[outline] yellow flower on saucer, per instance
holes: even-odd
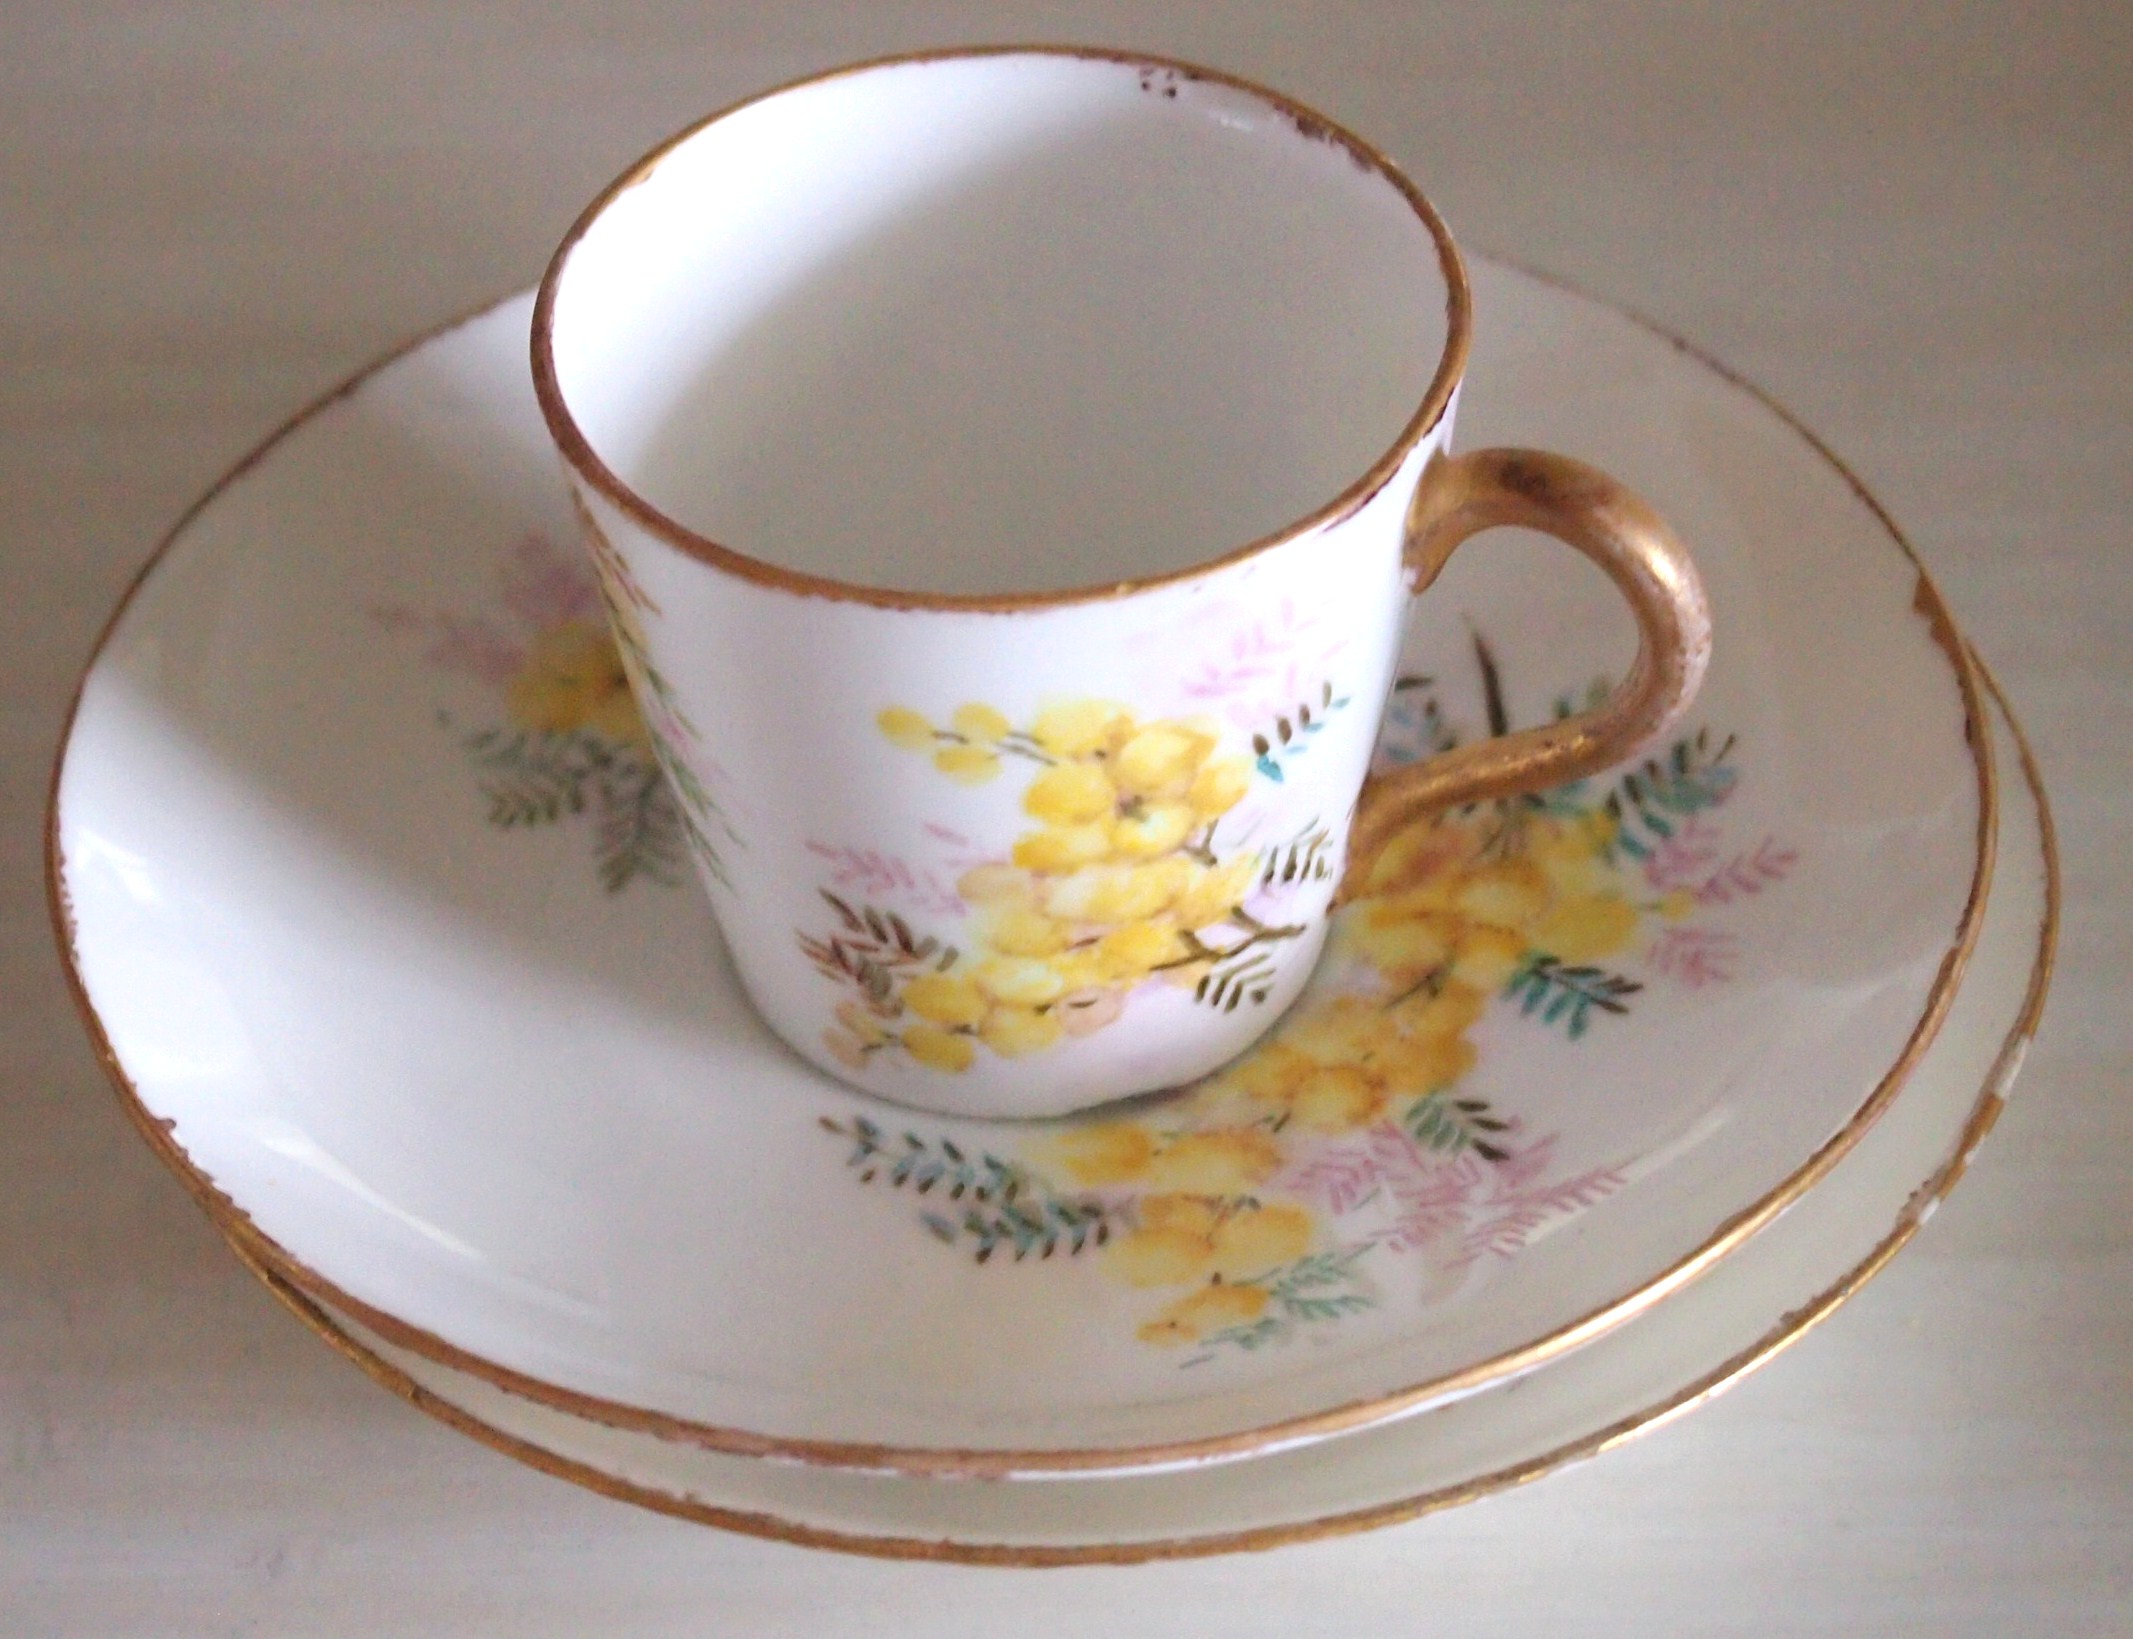
[[[1530,947],[1527,935],[1499,926],[1481,924],[1462,929],[1455,943],[1451,960],[1451,973],[1464,985],[1482,993],[1497,991],[1508,981]]]
[[[574,621],[542,633],[533,640],[527,659],[508,686],[507,703],[512,718],[522,727],[541,733],[570,733],[584,728],[626,743],[642,743],[648,736],[630,693],[620,654],[607,627],[588,621]]]
[[[1620,951],[1630,943],[1637,929],[1637,909],[1619,894],[1596,894],[1568,900],[1555,907],[1533,930],[1534,946],[1571,963],[1594,961]]]
[[[1206,1276],[1212,1245],[1206,1236],[1175,1227],[1143,1227],[1112,1241],[1106,1249],[1106,1268],[1130,1286],[1149,1287],[1183,1284]]]
[[[1287,1099],[1291,1120],[1302,1130],[1335,1133],[1370,1125],[1384,1111],[1390,1094],[1383,1078],[1358,1065],[1332,1065],[1317,1067],[1296,1082]]]
[[[1259,1318],[1270,1302],[1263,1288],[1253,1285],[1232,1285],[1215,1282],[1169,1306],[1161,1315],[1139,1327],[1138,1336],[1142,1341],[1159,1346],[1181,1346],[1235,1326],[1246,1325]]]
[[[1246,1127],[1187,1133],[1172,1139],[1158,1151],[1148,1164],[1147,1177],[1152,1187],[1182,1193],[1223,1196],[1242,1194],[1272,1175],[1282,1165],[1282,1151],[1276,1139],[1261,1129]]]
[[[1546,910],[1551,897],[1549,882],[1538,866],[1523,858],[1485,867],[1468,875],[1454,895],[1456,909],[1467,919],[1507,929],[1522,929]]]
[[[1212,1234],[1210,1268],[1228,1281],[1261,1274],[1302,1257],[1309,1249],[1313,1233],[1312,1215],[1303,1207],[1285,1202],[1240,1208],[1221,1221]]]
[[[1309,1250],[1314,1224],[1307,1209],[1288,1203],[1221,1208],[1201,1196],[1153,1193],[1141,1200],[1137,1229],[1112,1243],[1107,1252],[1107,1265],[1130,1285],[1145,1286],[1180,1285],[1213,1275],[1230,1281],[1255,1276],[1293,1261]]]
[[[1051,1143],[1062,1167],[1077,1183],[1087,1187],[1101,1187],[1135,1182],[1144,1177],[1155,1150],[1155,1138],[1146,1128],[1131,1122],[1109,1122],[1068,1130]]]

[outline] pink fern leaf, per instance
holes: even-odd
[[[1752,852],[1738,856],[1710,875],[1695,891],[1698,902],[1708,905],[1725,905],[1760,894],[1788,877],[1799,862],[1797,852],[1778,843],[1775,837],[1767,836]]]
[[[1383,1123],[1371,1129],[1368,1142],[1394,1210],[1384,1243],[1393,1252],[1414,1251],[1456,1232],[1465,1220],[1477,1195],[1488,1189],[1487,1164],[1470,1151],[1448,1159],[1425,1148],[1398,1124]]]
[[[1280,1188],[1334,1216],[1346,1216],[1382,1186],[1384,1179],[1377,1160],[1367,1149],[1349,1144],[1322,1151],[1307,1162],[1286,1169],[1276,1181]]]
[[[1719,828],[1700,816],[1692,816],[1673,835],[1660,842],[1643,865],[1646,879],[1655,890],[1667,892],[1703,881],[1720,858],[1718,843]]]
[[[902,858],[875,850],[808,841],[807,849],[830,867],[832,887],[866,898],[934,914],[960,916],[967,910],[960,896],[929,869],[915,868]]]
[[[1686,927],[1671,927],[1660,933],[1646,957],[1653,972],[1691,990],[1730,982],[1736,973],[1741,949],[1741,940],[1730,932]]]
[[[1488,1255],[1506,1259],[1524,1248],[1541,1228],[1559,1219],[1582,1212],[1623,1187],[1626,1180],[1617,1168],[1595,1168],[1548,1186],[1506,1190],[1502,1195],[1486,1203],[1484,1213],[1467,1231],[1461,1242],[1461,1259],[1468,1262]]]

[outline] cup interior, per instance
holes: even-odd
[[[748,103],[685,135],[603,200],[550,268],[547,334],[554,395],[603,477],[696,539],[798,574],[920,594],[989,595],[1073,588],[1168,575],[1284,531],[1363,482],[1410,430],[1447,354],[1450,292],[1440,229],[1411,187],[1343,134],[1278,99],[1179,68],[1077,53],[1026,52],[913,59],[834,74]]]

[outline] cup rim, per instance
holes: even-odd
[[[878,56],[789,80],[717,109],[659,142],[616,176],[579,214],[550,258],[540,281],[530,327],[534,394],[552,439],[573,474],[640,527],[701,563],[759,585],[802,595],[892,609],[997,612],[1051,608],[1121,598],[1244,562],[1356,513],[1390,481],[1410,454],[1441,423],[1465,369],[1471,348],[1472,299],[1464,263],[1444,221],[1430,201],[1390,157],[1355,133],[1295,98],[1241,76],[1153,53],[1082,45],[1007,44],[939,48]],[[557,377],[553,345],[554,310],[570,256],[617,198],[648,179],[669,154],[720,122],[752,106],[787,93],[878,70],[918,64],[1020,56],[1077,59],[1169,72],[1244,93],[1282,114],[1304,138],[1338,143],[1364,168],[1388,181],[1402,196],[1433,238],[1445,287],[1446,331],[1438,363],[1420,402],[1387,449],[1339,493],[1297,520],[1218,555],[1176,570],[1068,588],[1000,593],[933,593],[864,584],[787,568],[714,541],[662,511],[605,463],[572,415]]]

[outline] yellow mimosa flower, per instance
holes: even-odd
[[[1613,954],[1627,946],[1634,936],[1638,921],[1636,909],[1618,893],[1581,896],[1561,903],[1533,929],[1533,945],[1570,963],[1590,962]]]
[[[1539,868],[1524,858],[1500,862],[1472,872],[1455,893],[1455,907],[1468,919],[1504,928],[1521,929],[1545,912],[1551,900],[1549,882]]]
[[[984,924],[984,942],[997,952],[1008,955],[1039,957],[1051,956],[1065,949],[1068,942],[1066,930],[1056,921],[1036,910],[1010,906],[991,914]]]
[[[1051,1142],[1063,1169],[1081,1186],[1095,1188],[1130,1183],[1144,1178],[1156,1149],[1154,1137],[1146,1128],[1132,1122],[1107,1122],[1065,1131]]]
[[[1279,1203],[1239,1209],[1221,1222],[1212,1235],[1211,1270],[1229,1281],[1260,1274],[1298,1259],[1309,1250],[1313,1232],[1311,1213],[1297,1205]]]
[[[961,975],[929,973],[915,976],[903,987],[902,998],[905,1006],[925,1020],[949,1028],[975,1026],[985,1015],[989,1003],[971,978]]]
[[[1055,1044],[1063,1034],[1062,1024],[1050,1014],[1025,1008],[1002,1006],[992,1010],[979,1028],[979,1036],[990,1049],[1004,1057],[1016,1057],[1043,1050]]]
[[[936,768],[959,783],[973,785],[987,782],[999,774],[1001,765],[999,757],[990,750],[966,744],[949,744],[935,751],[933,757]]]
[[[1109,834],[1113,851],[1120,856],[1130,858],[1152,858],[1171,852],[1185,841],[1194,826],[1193,812],[1182,803],[1150,803],[1135,814],[1121,816],[1112,822]]]
[[[1112,1240],[1106,1250],[1106,1267],[1129,1285],[1148,1287],[1183,1284],[1206,1275],[1212,1255],[1212,1244],[1206,1236],[1173,1228],[1141,1228]]]
[[[1125,742],[1115,758],[1115,775],[1121,789],[1137,796],[1166,798],[1184,796],[1213,744],[1208,736],[1174,723],[1158,723],[1144,728]]]
[[[1074,826],[1052,826],[1020,836],[1010,850],[1014,864],[1039,873],[1063,873],[1108,858],[1111,850],[1108,826],[1101,822]]]
[[[951,719],[951,727],[972,742],[987,747],[994,745],[1010,733],[1012,726],[1007,718],[991,706],[980,703],[967,703],[957,708]]]
[[[1246,759],[1233,757],[1212,760],[1203,765],[1193,779],[1187,799],[1197,816],[1204,821],[1217,819],[1231,810],[1247,794],[1253,774],[1252,766]]]
[[[1136,981],[1156,969],[1186,959],[1188,951],[1177,929],[1167,922],[1151,920],[1127,924],[1104,936],[1096,948],[1097,959],[1105,978],[1117,981]]]
[[[1038,959],[1009,956],[994,956],[981,961],[969,975],[978,988],[997,1001],[1017,1006],[1040,1007],[1058,999],[1065,992],[1065,984],[1055,968]]]
[[[1229,917],[1249,894],[1258,874],[1259,862],[1255,855],[1245,854],[1211,868],[1194,867],[1188,874],[1188,882],[1177,895],[1173,909],[1181,926],[1194,931],[1213,925]]]
[[[902,1035],[903,1046],[913,1059],[931,1068],[953,1073],[966,1071],[975,1059],[975,1047],[970,1037],[923,1022],[909,1025]]]
[[[1089,763],[1067,763],[1045,769],[1034,778],[1024,795],[1023,806],[1027,813],[1054,826],[1071,826],[1111,817],[1117,804],[1117,791],[1101,766]]]
[[[631,699],[619,651],[607,627],[590,621],[573,621],[540,634],[533,640],[526,661],[508,686],[507,705],[514,722],[535,732],[568,733],[585,727],[621,739],[641,740],[644,734]]]
[[[932,748],[936,734],[924,715],[905,707],[891,706],[881,711],[876,718],[877,727],[892,744],[904,750],[926,750]]]
[[[1340,1064],[1320,1067],[1299,1083],[1288,1101],[1291,1118],[1302,1129],[1320,1132],[1341,1132],[1368,1125],[1382,1113],[1390,1095],[1381,1080],[1356,1065]]]
[[[1142,1341],[1157,1345],[1180,1346],[1234,1326],[1249,1324],[1263,1314],[1270,1300],[1262,1287],[1214,1282],[1170,1306],[1158,1318],[1142,1325],[1137,1332]]]
[[[1109,749],[1115,734],[1130,733],[1133,719],[1123,706],[1099,700],[1080,700],[1055,704],[1042,710],[1033,723],[1031,737],[1046,751],[1059,758],[1074,760]]]
[[[1466,927],[1458,936],[1452,960],[1452,974],[1464,985],[1485,993],[1500,989],[1510,978],[1529,947],[1527,936],[1502,927],[1482,924]]]
[[[1036,885],[1028,871],[1008,865],[982,864],[967,870],[957,881],[957,893],[973,904],[988,906],[1034,905],[1036,901]]]
[[[1214,1195],[1240,1195],[1278,1170],[1283,1156],[1276,1138],[1257,1128],[1230,1128],[1180,1135],[1158,1151],[1149,1164],[1148,1179],[1155,1187],[1178,1192]]]

